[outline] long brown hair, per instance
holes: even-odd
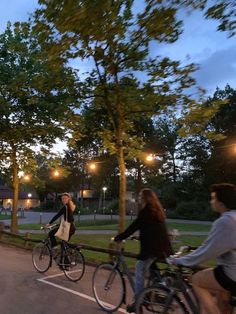
[[[165,212],[163,207],[158,197],[154,191],[148,188],[145,188],[140,191],[143,200],[145,204],[146,205],[150,205],[150,209],[151,209],[154,215],[154,216],[158,217],[159,220],[162,221],[165,219]]]

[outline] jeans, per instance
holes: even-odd
[[[138,295],[144,287],[145,275],[145,274],[148,270],[154,259],[150,258],[146,260],[137,260],[136,264],[135,273],[135,292],[134,290],[135,297],[135,301]]]

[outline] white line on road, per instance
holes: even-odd
[[[46,280],[49,279],[60,276],[64,275],[63,273],[59,273],[61,274],[52,275],[38,279],[37,280],[44,283],[55,287],[60,289],[71,293],[86,299],[88,300],[96,303],[96,299],[88,295],[81,293],[80,293],[76,291],[65,287],[54,283]],[[127,313],[125,309],[119,308],[118,312]]]

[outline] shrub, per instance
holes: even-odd
[[[211,209],[209,204],[205,201],[198,201],[192,200],[194,201],[184,201],[180,202],[172,213],[171,217],[175,216],[175,218],[193,219],[198,220],[213,220],[217,217],[217,213],[216,213]]]

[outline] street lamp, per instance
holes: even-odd
[[[53,176],[56,178],[59,177],[60,174],[58,170],[56,170],[53,172]]]
[[[104,187],[102,188],[103,192],[103,213],[104,215],[105,201],[105,194],[107,190],[107,187]]]
[[[30,181],[30,176],[27,174],[23,176],[23,180],[27,182]]]
[[[146,158],[146,161],[151,162],[155,159],[155,156],[153,154],[149,154]]]
[[[88,166],[90,170],[95,170],[96,168],[96,163],[90,163]]]

